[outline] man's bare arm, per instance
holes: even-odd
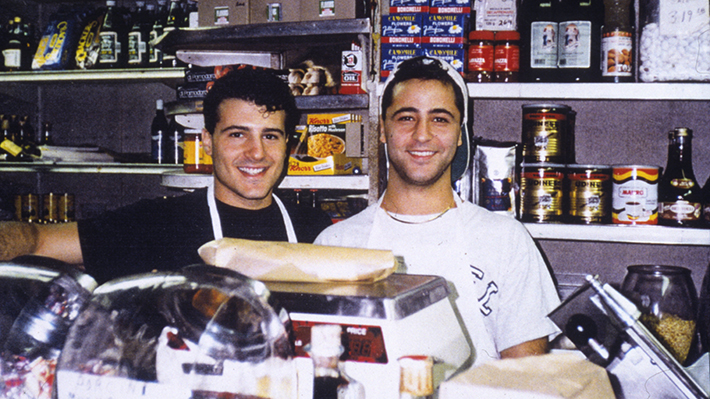
[[[535,340],[527,341],[501,351],[501,358],[518,358],[528,356],[545,354],[549,351],[547,338],[543,337]]]
[[[34,255],[48,257],[72,264],[83,264],[83,259],[80,244],[77,223],[66,223],[50,225],[42,225],[20,222],[2,222],[0,226],[0,261],[9,261],[19,256]]]

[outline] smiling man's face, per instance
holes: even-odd
[[[286,115],[284,111],[267,112],[265,108],[244,100],[234,99],[226,99],[219,106],[219,118],[213,134],[203,130],[204,151],[213,158],[215,197],[219,200],[230,205],[247,209],[261,209],[271,204],[273,189],[280,178],[286,161],[287,144],[285,132],[285,123]]]
[[[397,84],[393,90],[393,101],[386,111],[381,128],[380,140],[386,144],[391,168],[390,179],[395,178],[409,185],[422,186],[429,186],[441,181],[450,182],[451,166],[457,147],[461,144],[461,116],[456,104],[453,88],[437,80],[426,80],[412,79]]]

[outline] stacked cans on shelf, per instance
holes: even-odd
[[[631,165],[597,165],[576,163],[574,148],[574,132],[576,112],[566,105],[558,104],[525,104],[523,108],[522,135],[523,145],[520,178],[521,220],[525,222],[577,223],[582,224],[657,224],[657,203],[660,168],[653,166]]]
[[[75,210],[74,195],[67,193],[51,193],[41,194],[30,193],[15,196],[15,220],[20,221],[44,224],[63,223],[70,222],[75,220]]]

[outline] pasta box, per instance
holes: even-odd
[[[364,149],[364,128],[361,115],[349,113],[336,113],[334,114],[308,114],[306,118],[306,124],[300,132],[300,140],[289,159],[288,175],[325,175],[358,174],[362,173],[362,160]]]

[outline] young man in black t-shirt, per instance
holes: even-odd
[[[247,67],[233,71],[215,81],[204,102],[205,127],[202,136],[206,152],[213,157],[214,183],[212,187],[178,197],[139,201],[135,204],[106,213],[93,219],[58,225],[36,225],[14,222],[0,224],[0,260],[10,260],[21,255],[37,255],[85,266],[86,272],[101,282],[120,276],[155,270],[171,270],[200,262],[197,250],[202,244],[221,237],[227,237],[275,241],[312,242],[317,234],[331,223],[325,213],[309,208],[286,207],[272,192],[285,173],[287,162],[287,139],[298,121],[299,114],[287,85],[272,73],[262,69]]]

